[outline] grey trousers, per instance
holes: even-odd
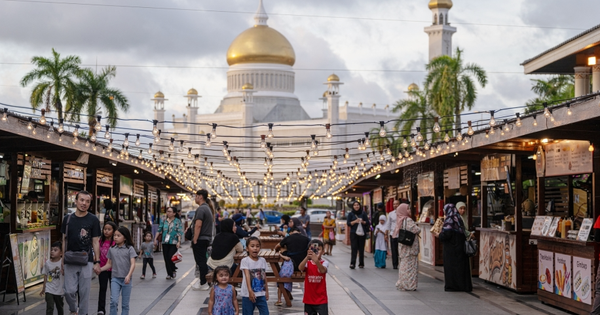
[[[89,262],[87,266],[68,265],[64,264],[64,283],[65,299],[69,307],[70,312],[78,312],[79,315],[88,315],[88,310],[89,296],[90,294],[93,263]],[[77,304],[79,299],[79,305]]]

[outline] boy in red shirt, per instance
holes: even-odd
[[[299,265],[298,269],[301,271],[305,271],[304,292],[303,303],[305,304],[304,311],[306,315],[328,315],[328,301],[326,285],[326,275],[329,263],[321,258],[323,253],[324,245],[320,240],[314,239],[309,244],[309,249],[306,257]]]

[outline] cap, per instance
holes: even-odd
[[[247,218],[241,214],[237,213],[239,214],[236,214],[232,216],[232,220],[236,221],[234,222],[240,222],[238,221],[244,220]]]

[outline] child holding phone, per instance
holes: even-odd
[[[305,314],[310,315],[328,315],[328,299],[326,285],[326,275],[329,263],[321,258],[324,251],[324,244],[319,240],[315,239],[310,242],[306,258],[301,262],[299,267],[300,271],[306,271],[304,285],[305,286],[303,302],[305,304],[304,309]]]

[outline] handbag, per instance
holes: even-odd
[[[185,240],[191,241],[193,236],[193,229],[192,231],[191,226],[189,226],[186,230],[184,237],[185,237]]]
[[[363,236],[365,235],[364,230],[362,226],[362,223],[359,223],[357,228],[356,229],[356,233],[354,233],[358,236]]]
[[[398,237],[398,242],[404,245],[411,246],[413,245],[416,235],[416,234],[410,231],[406,230],[406,219],[404,219],[403,222],[403,228],[399,230]]]
[[[473,239],[470,239],[465,241],[465,245],[464,248],[465,252],[468,257],[472,257],[476,255],[478,251],[477,241]]]
[[[180,251],[179,250],[171,257],[171,261],[176,264],[182,261],[182,255]]]
[[[86,251],[71,251],[67,250],[64,255],[64,264],[73,265],[83,266],[87,266],[89,261],[88,254]],[[70,214],[67,219],[65,232],[65,248],[67,248],[68,236],[68,224],[70,220],[72,214]]]
[[[329,234],[329,240],[334,240],[335,238],[335,233],[332,231],[330,231]]]

